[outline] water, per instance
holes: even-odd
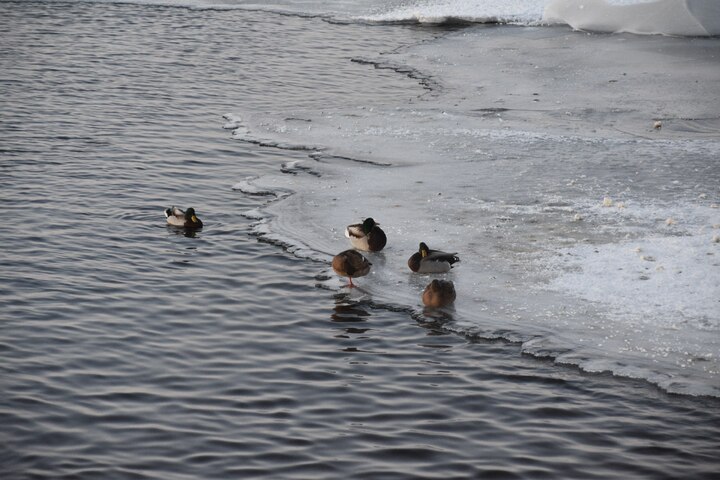
[[[3,478],[418,478],[491,476],[497,478],[711,478],[717,473],[718,399],[669,394],[645,381],[591,373],[521,354],[518,344],[485,340],[478,325],[511,317],[499,307],[518,307],[516,294],[489,281],[480,301],[487,307],[475,319],[463,316],[463,306],[438,316],[415,308],[414,286],[398,288],[393,303],[374,293],[384,282],[377,273],[358,282],[365,291],[345,291],[323,262],[326,252],[342,244],[341,225],[325,240],[308,221],[307,204],[321,213],[326,191],[357,175],[362,188],[384,190],[399,174],[378,181],[376,171],[402,170],[319,156],[309,160],[307,151],[265,147],[233,138],[222,115],[236,111],[261,123],[280,114],[289,125],[321,125],[322,112],[343,112],[335,127],[345,128],[348,110],[374,122],[373,105],[432,102],[437,92],[413,69],[399,75],[393,60],[376,68],[359,60],[415,44],[429,44],[450,31],[409,26],[344,24],[257,11],[82,3],[0,2],[3,36],[0,80],[2,87],[2,206],[9,221],[3,235],[0,344],[2,359],[0,469]],[[163,209],[172,204],[195,207],[207,227],[191,236],[164,226]],[[396,244],[386,252],[386,273],[405,258],[400,208],[386,216]],[[263,186],[266,182],[275,191],[297,193],[271,204],[273,197],[233,190],[233,185]],[[266,123],[260,134],[302,146],[281,123]],[[516,203],[506,208],[511,214],[553,223]],[[493,275],[503,275],[503,253],[484,259]],[[500,207],[464,197],[464,209],[476,203],[493,218]],[[455,280],[472,279],[472,259],[464,258]],[[309,232],[286,220],[299,210]],[[442,196],[461,200],[457,187],[449,186]],[[327,218],[329,222],[363,214],[360,210]],[[521,150],[523,145],[500,139],[502,148]],[[688,156],[702,169],[702,158]],[[555,300],[549,292],[532,295]]]

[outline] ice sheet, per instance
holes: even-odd
[[[422,24],[438,24],[456,22],[491,23],[511,23],[532,25],[540,23],[547,0],[445,0],[441,1],[429,1],[413,2],[382,12],[360,17],[364,20],[375,22],[414,22]]]
[[[298,254],[321,261],[348,247],[342,227],[371,215],[381,222],[389,237],[389,245],[382,253],[369,255],[374,267],[371,276],[356,280],[362,288],[351,293],[381,304],[421,311],[420,292],[431,277],[411,274],[405,262],[421,240],[436,248],[459,252],[463,261],[446,276],[456,282],[458,298],[450,327],[462,333],[530,342],[527,349],[534,354],[554,356],[593,369],[615,370],[621,364],[623,374],[651,378],[658,358],[668,363],[657,368],[676,391],[715,394],[715,388],[681,371],[698,359],[717,382],[719,269],[717,260],[720,250],[711,233],[720,220],[708,197],[685,198],[681,194],[672,205],[657,206],[641,192],[622,187],[623,172],[608,176],[605,184],[618,198],[611,207],[604,207],[604,189],[579,172],[589,165],[575,165],[560,179],[567,191],[551,179],[556,166],[536,162],[533,154],[553,142],[562,162],[571,162],[575,152],[599,146],[609,155],[628,155],[627,149],[639,146],[494,131],[426,128],[410,130],[372,127],[354,116],[350,133],[336,127],[349,119],[333,116],[324,124],[317,118],[312,137],[351,136],[353,144],[373,145],[373,150],[404,152],[395,165],[383,167],[354,161],[346,156],[350,148],[327,150],[307,161],[305,166],[323,177],[306,174],[262,178],[254,181],[261,190],[294,190],[296,194],[267,208],[271,217],[258,233],[272,232],[272,239]],[[628,262],[616,253],[638,249],[634,269],[616,271],[617,262]],[[682,147],[662,143],[654,153],[660,159],[669,151],[682,156]],[[337,289],[344,283],[327,268],[327,284]],[[633,340],[612,343],[605,328],[613,328],[613,338],[632,334]],[[472,155],[449,155],[458,146],[471,151]],[[662,332],[670,328],[676,341],[669,343]],[[691,280],[705,278],[702,289]],[[369,151],[365,152],[372,161],[380,160]],[[637,304],[638,294],[648,300]]]
[[[407,66],[434,80],[433,94],[395,105],[360,105],[338,110],[291,112],[276,116],[262,112],[238,111],[230,124],[239,140],[295,150],[283,168],[293,173],[247,180],[254,189],[296,193],[269,205],[257,233],[300,255],[322,262],[349,246],[342,228],[371,215],[382,224],[389,238],[385,251],[369,255],[374,267],[369,276],[358,279],[349,296],[424,314],[419,295],[432,276],[412,274],[405,263],[421,240],[436,249],[459,252],[462,262],[442,278],[454,280],[459,295],[454,308],[445,313],[446,327],[462,334],[521,341],[524,351],[588,369],[644,378],[677,393],[720,395],[720,244],[715,241],[719,226],[720,139],[716,126],[717,97],[711,94],[718,66],[703,50],[718,48],[716,43],[648,36],[630,44],[618,37],[593,38],[551,29],[499,27],[462,32],[376,60]],[[345,281],[323,266],[318,280],[328,288],[341,289]],[[306,160],[297,163],[297,148],[309,148]],[[671,74],[680,63],[689,77]],[[609,60],[598,66],[589,51]],[[698,80],[688,93],[687,78]],[[624,49],[624,55],[608,55]]]
[[[548,23],[559,23],[568,24],[576,29],[611,33],[624,32],[643,34],[657,34],[687,36],[697,36],[720,35],[720,3],[714,0],[667,0],[624,2],[601,0],[554,0],[549,2],[544,12],[543,20]]]
[[[442,0],[414,2],[360,18],[376,22],[412,22],[420,24],[439,24],[464,22],[487,23],[506,23],[522,25],[567,24],[579,30],[614,33],[624,32],[640,34],[656,34],[686,36],[720,35],[720,4],[714,0],[519,0],[512,1],[494,0]]]

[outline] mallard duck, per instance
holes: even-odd
[[[345,236],[350,239],[351,244],[357,249],[364,251],[371,251],[376,252],[382,250],[386,244],[387,240],[385,233],[374,220],[373,218],[367,218],[361,223],[346,226]]]
[[[167,218],[167,223],[172,226],[179,227],[183,227],[189,229],[199,229],[203,227],[202,221],[196,216],[194,208],[189,208],[185,211],[177,207],[173,206],[165,210],[165,214]]]
[[[425,243],[421,242],[419,245],[419,250],[412,255],[408,261],[408,266],[413,272],[422,273],[443,273],[447,272],[452,268],[452,264],[459,261],[456,253],[448,253],[429,249]]]
[[[354,287],[352,280],[353,277],[359,277],[367,275],[369,273],[371,264],[363,255],[354,250],[345,250],[334,257],[332,261],[332,268],[338,275],[348,277],[349,279],[349,286]]]
[[[446,306],[455,301],[456,297],[456,292],[452,281],[440,280],[436,279],[427,285],[422,295],[422,299],[425,306],[432,308],[438,308]]]

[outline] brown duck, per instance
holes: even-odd
[[[448,305],[454,302],[456,298],[456,292],[452,281],[440,280],[436,279],[427,285],[422,295],[422,299],[425,306],[432,308],[440,308]]]
[[[354,287],[352,280],[353,277],[359,277],[367,275],[370,271],[371,263],[361,254],[354,250],[346,250],[334,256],[332,263],[332,268],[338,275],[348,277],[349,279],[349,286]]]

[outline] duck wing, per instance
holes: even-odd
[[[458,257],[456,252],[454,253],[449,253],[441,251],[435,250],[430,250],[428,254],[424,259],[427,261],[440,261],[440,262],[444,261],[452,264],[460,261],[459,257]]]
[[[177,207],[173,206],[165,210],[165,214],[167,219],[167,224],[177,227],[181,227],[185,226],[186,221],[185,216],[185,212],[181,209]]]
[[[371,264],[364,256],[352,250],[347,252],[346,259],[347,257],[348,274],[355,276],[362,276],[368,273],[370,268]]]
[[[362,276],[366,275],[369,272],[371,264],[364,256],[354,250],[347,250],[338,254],[333,258],[332,265],[333,268],[338,274],[351,277]]]
[[[371,251],[379,251],[383,249],[387,243],[387,239],[386,235],[383,230],[379,227],[375,225],[368,235],[368,244]]]
[[[418,272],[419,268],[420,268],[420,264],[422,257],[420,253],[419,252],[415,252],[415,253],[411,255],[407,262],[410,269],[414,272]]]
[[[365,233],[364,233],[362,224],[353,224],[347,226],[345,232],[345,236],[348,238],[361,238],[365,237]]]
[[[166,209],[165,212],[166,217],[168,218],[172,216],[184,218],[185,214],[184,210],[181,209],[175,206]]]

